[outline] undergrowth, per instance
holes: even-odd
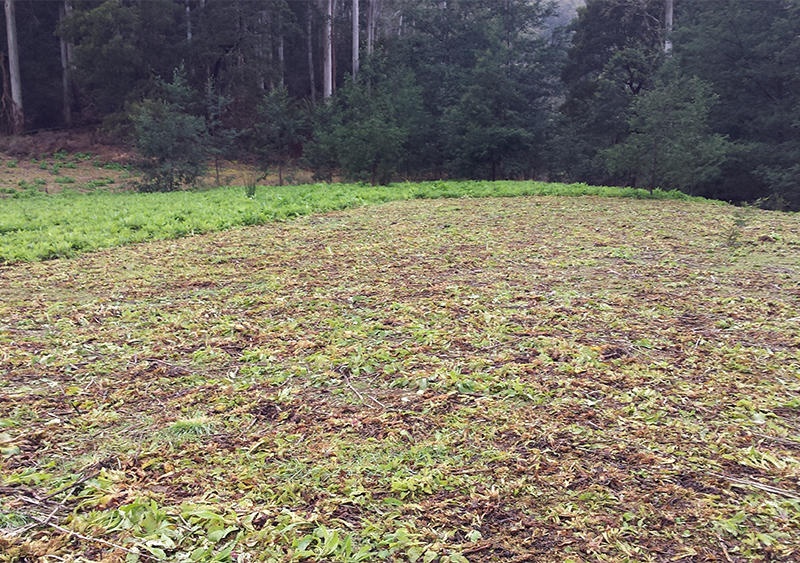
[[[222,230],[238,226],[258,225],[299,216],[397,200],[424,198],[503,197],[543,195],[576,196],[590,195],[647,199],[692,199],[681,192],[646,191],[628,188],[596,187],[583,184],[552,184],[536,182],[440,182],[407,183],[376,187],[359,184],[325,184],[279,187],[220,188],[215,190],[148,194],[107,192],[86,194],[69,193],[0,200],[0,264],[35,261],[74,256],[78,253],[148,241],[177,238]],[[64,183],[72,179],[63,177]]]

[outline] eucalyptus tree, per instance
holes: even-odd
[[[21,77],[20,72],[15,6],[15,0],[5,0],[5,7],[6,29],[8,46],[9,76],[11,95],[10,99],[11,105],[9,113],[10,115],[10,128],[12,133],[16,135],[21,134],[24,129],[24,118]]]
[[[323,34],[323,97],[326,99],[332,96],[334,87],[333,58],[333,6],[334,0],[323,0],[325,9],[324,15]]]
[[[356,80],[359,68],[360,52],[360,11],[359,0],[352,0],[352,76],[353,80]]]

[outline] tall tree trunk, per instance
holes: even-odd
[[[262,10],[260,14],[259,25],[258,43],[259,75],[259,87],[263,90],[267,89],[265,74],[265,68],[269,67],[271,70],[272,62],[272,58],[271,45],[265,46],[266,41],[265,36],[264,29],[270,30],[270,18],[267,10]],[[274,89],[271,80],[269,90]],[[265,57],[268,62],[268,64],[265,64]],[[269,53],[265,56],[266,50]]]
[[[313,44],[313,8],[310,2],[307,5],[307,20],[306,24],[307,52],[311,100],[314,107],[316,103],[316,92],[314,67]]]
[[[374,6],[375,0],[367,0],[367,20],[366,24],[367,40],[367,55],[371,55],[373,51],[373,30],[374,10]]]
[[[333,37],[332,39],[333,0],[325,0],[326,14],[324,28],[324,41],[323,95],[324,99],[331,98],[333,91]]]
[[[670,53],[672,49],[672,43],[671,36],[673,29],[674,0],[666,0],[665,27],[665,38],[664,49],[666,53]]]
[[[352,28],[353,26],[352,35],[352,65],[353,63],[352,76],[354,81],[356,80],[359,69],[359,4],[359,0],[352,0],[353,4],[352,13]]]
[[[382,0],[368,0],[367,17],[367,52],[369,56],[374,53],[374,43],[377,37],[377,28],[382,6]]]
[[[280,68],[279,70],[280,74],[280,85],[282,89],[285,85],[285,61],[284,38],[283,24],[282,17],[279,13],[278,20],[278,32],[279,36],[278,41],[278,57]]]
[[[72,121],[71,104],[71,100],[69,84],[69,73],[71,61],[71,44],[65,41],[64,37],[60,35],[60,47],[62,71],[62,109],[64,122],[67,127],[71,126]],[[59,4],[59,21],[61,26],[71,14],[72,9],[69,0],[64,0],[64,2]]]
[[[187,42],[191,42],[192,38],[191,10],[189,0],[184,0],[186,17],[187,38]]]
[[[11,128],[13,134],[17,135],[22,133],[24,129],[24,118],[18,47],[15,13],[15,5],[14,0],[5,0],[5,9],[7,29],[9,60],[9,71],[11,86],[12,103]]]
[[[337,71],[336,66],[336,55],[335,26],[338,0],[332,0],[332,7],[331,11],[332,15],[331,24],[331,71],[332,79],[331,88],[332,92],[335,91]]]

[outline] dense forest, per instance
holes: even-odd
[[[337,175],[382,184],[398,178],[546,179],[665,189],[733,201],[757,202],[774,209],[800,209],[800,0],[599,0],[550,2],[530,0],[6,0],[2,30],[0,128],[8,135],[41,130],[98,127],[135,143],[152,190],[169,190],[190,182],[210,160],[246,154],[258,158],[264,167],[307,166],[323,180]]]

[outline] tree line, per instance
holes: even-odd
[[[256,155],[264,166],[281,170],[294,162],[313,168],[318,177],[330,180],[336,172],[356,180],[385,183],[397,178],[547,179],[666,189],[734,201],[757,201],[776,209],[800,209],[800,0],[588,0],[568,26],[560,26],[559,10],[567,4],[530,0],[5,0],[0,126],[6,133],[92,125],[136,140],[151,189],[174,189],[196,177],[207,161],[242,153]]]

